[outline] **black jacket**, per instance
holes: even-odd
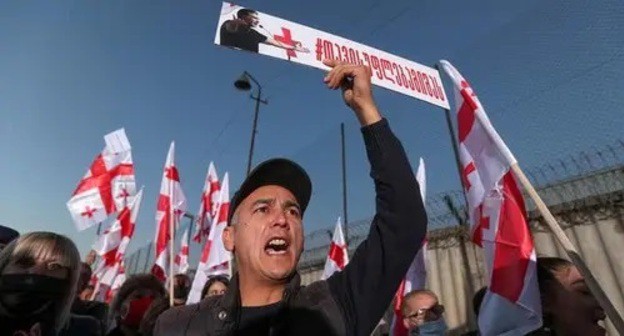
[[[72,314],[86,316],[90,316],[96,319],[100,323],[102,331],[107,329],[108,306],[106,303],[95,301],[83,301],[77,298],[72,305],[71,312]]]
[[[84,316],[71,314],[68,327],[60,332],[59,336],[98,336],[105,335],[101,325],[99,321],[93,317],[89,316]]]
[[[271,323],[271,335],[369,335],[378,323],[383,315],[425,236],[427,219],[417,183],[408,160],[401,144],[391,131],[386,120],[362,128],[376,193],[376,212],[367,239],[360,244],[344,271],[336,273],[325,281],[318,281],[306,287],[300,285],[298,273],[294,275],[286,287],[279,314]],[[166,312],[158,319],[154,334],[158,336],[171,335],[235,335],[240,317],[240,295],[236,275],[227,294],[221,297],[208,299],[196,304],[172,309]]]

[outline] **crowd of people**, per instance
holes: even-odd
[[[48,232],[32,232],[19,236],[16,230],[0,226],[0,325],[0,335],[100,335],[115,336],[153,335],[157,318],[170,308],[168,294],[163,284],[152,274],[136,274],[127,279],[110,304],[91,300],[94,288],[88,284],[91,274],[91,267],[85,262],[80,262],[79,255],[74,243],[64,236]],[[570,261],[553,257],[540,257],[538,261],[538,276],[543,309],[544,326],[528,335],[597,335],[596,322],[605,319],[604,313],[589,291],[576,267]],[[402,304],[403,324],[410,331],[410,335],[444,335],[449,331],[444,318],[444,307],[434,292],[424,289],[417,289],[406,295]],[[224,295],[231,283],[227,277],[219,275],[209,278],[201,293],[202,300]],[[190,287],[190,278],[183,273],[174,277],[174,306],[184,306]],[[485,293],[485,287],[475,293],[473,304],[475,316],[479,317],[479,309]],[[479,335],[477,330],[464,335]]]
[[[296,269],[304,246],[302,220],[312,193],[312,186],[308,174],[297,164],[287,159],[271,159],[260,164],[248,175],[230,201],[227,225],[222,237],[225,248],[233,253],[237,269],[231,279],[220,276],[209,279],[202,291],[202,300],[195,304],[185,304],[192,281],[183,273],[174,277],[173,306],[164,284],[152,274],[136,274],[128,277],[109,304],[92,301],[94,288],[88,285],[91,275],[90,262],[82,262],[75,244],[65,236],[48,232],[32,232],[21,235],[9,228],[0,229],[0,334],[6,335],[371,335],[390,305],[400,283],[426,235],[427,219],[419,188],[402,145],[379,112],[372,97],[370,68],[326,60],[331,70],[323,80],[330,89],[342,89],[344,102],[354,111],[361,126],[376,194],[376,212],[367,240],[359,245],[347,266],[327,279],[303,287]],[[531,335],[601,335],[605,332],[597,323],[606,317],[575,266],[566,260],[555,258],[539,258],[538,270],[544,325]],[[419,289],[406,295],[402,306],[403,324],[411,335],[443,335],[449,331],[444,318],[444,306],[433,291]],[[475,297],[475,314],[481,305],[485,290],[480,290]]]

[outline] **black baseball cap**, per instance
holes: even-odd
[[[293,161],[283,158],[274,158],[261,163],[254,168],[243,182],[238,190],[231,199],[228,216],[228,226],[236,209],[242,202],[247,197],[254,191],[262,186],[273,185],[280,186],[288,190],[292,193],[299,204],[302,216],[306,209],[310,199],[312,191],[312,186],[311,181],[308,175],[302,167]]]

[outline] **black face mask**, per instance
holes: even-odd
[[[34,324],[39,322],[42,328],[43,333],[54,330],[54,325],[56,314],[56,306],[59,300],[62,300],[67,287],[66,280],[43,275],[25,274],[9,274],[0,276],[0,304],[3,308],[2,317],[3,331],[6,326],[15,330],[28,330]]]
[[[186,299],[190,288],[183,286],[177,286],[175,287],[174,288],[174,298],[179,299]]]

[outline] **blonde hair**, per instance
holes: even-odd
[[[4,270],[11,260],[27,257],[38,259],[56,258],[58,263],[68,269],[67,284],[63,298],[55,303],[56,311],[56,315],[55,324],[57,332],[68,325],[70,316],[71,307],[76,295],[78,281],[80,273],[80,255],[74,243],[68,238],[62,235],[50,232],[31,232],[19,237],[6,246],[0,253],[0,275]]]

